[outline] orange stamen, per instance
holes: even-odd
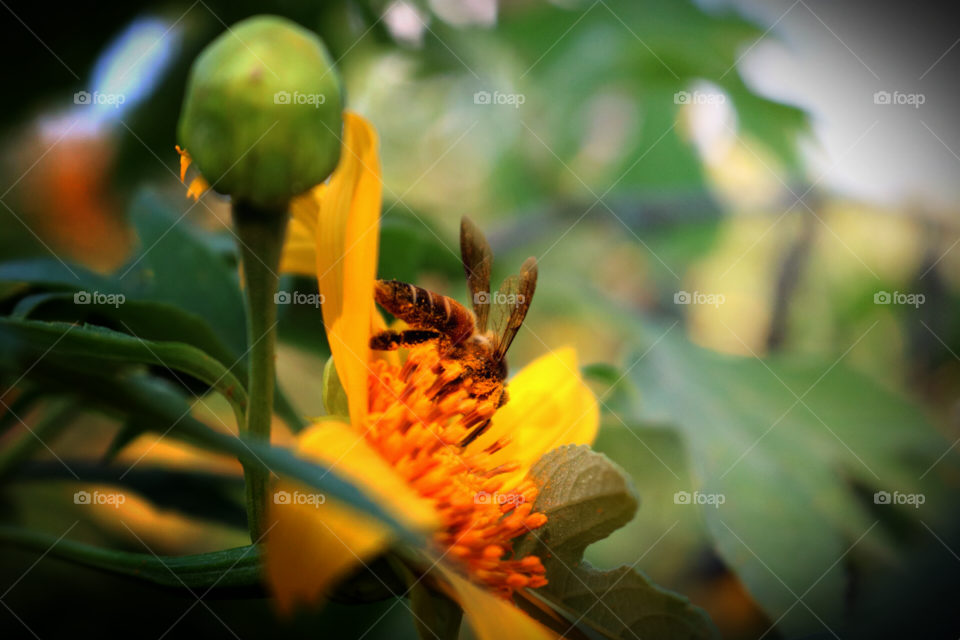
[[[413,349],[402,366],[391,365],[381,359],[370,363],[368,425],[364,426],[367,441],[424,497],[433,501],[443,524],[434,541],[463,566],[470,577],[508,599],[516,589],[543,586],[547,582],[543,565],[536,555],[514,560],[511,540],[546,523],[546,515],[531,512],[538,490],[532,482],[524,481],[515,489],[500,493],[505,474],[518,470],[518,462],[490,465],[491,455],[509,445],[511,438],[505,438],[481,451],[465,455],[460,445],[479,416],[488,417],[493,414],[493,404],[470,396],[467,383],[454,383],[464,370],[457,361],[441,358],[436,345],[428,344]]]

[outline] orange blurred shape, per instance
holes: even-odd
[[[19,173],[27,173],[15,190],[17,215],[62,259],[78,262],[95,271],[107,272],[122,266],[132,249],[132,233],[121,216],[117,199],[111,191],[111,176],[116,155],[116,141],[107,135],[70,133],[58,141],[51,135],[33,135],[25,144],[19,145],[14,161]]]

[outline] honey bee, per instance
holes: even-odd
[[[508,277],[495,295],[500,313],[495,327],[488,331],[491,303],[490,280],[493,255],[490,245],[483,233],[467,215],[461,219],[460,239],[462,260],[472,301],[473,312],[451,298],[406,283],[378,280],[375,286],[375,299],[386,311],[409,324],[409,329],[401,331],[383,331],[371,337],[370,346],[373,350],[387,351],[435,342],[445,357],[456,361],[464,367],[464,373],[450,384],[460,384],[469,379],[471,395],[480,401],[489,401],[495,409],[504,406],[509,397],[504,384],[508,375],[507,352],[523,323],[535,291],[538,273],[536,260],[533,256],[524,261],[519,274]],[[482,434],[489,427],[490,419],[482,419],[460,444],[466,446]]]

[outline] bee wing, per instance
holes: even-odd
[[[517,296],[519,292],[519,276],[514,274],[505,279],[498,290],[492,297],[492,301],[496,309],[492,328],[495,342],[495,352],[497,351],[497,347],[508,329],[510,325],[509,321],[515,305],[507,302],[511,300],[518,300]]]
[[[492,250],[484,234],[475,224],[469,216],[463,216],[461,223],[461,230],[460,239],[462,260],[467,279],[468,286],[474,311],[476,315],[476,327],[479,333],[484,334],[487,330],[490,307],[490,285],[492,261]]]
[[[538,273],[537,260],[533,257],[529,257],[522,265],[519,276],[512,276],[505,281],[498,296],[504,293],[508,296],[505,303],[501,308],[501,314],[496,333],[498,337],[496,342],[495,359],[502,360],[520,329],[530,306],[536,287]],[[512,292],[513,298],[508,297]]]

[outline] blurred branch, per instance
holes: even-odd
[[[791,302],[797,290],[803,273],[808,265],[810,252],[816,236],[816,218],[813,212],[802,212],[800,234],[795,240],[781,265],[774,294],[772,317],[767,338],[767,350],[772,353],[782,348],[787,336]],[[814,211],[822,209],[823,199],[815,192],[811,197],[811,207]]]
[[[631,230],[637,232],[678,226],[684,224],[721,220],[724,213],[720,205],[706,189],[690,189],[630,197],[610,197],[603,200],[615,214],[607,210],[603,203],[560,201],[530,210],[516,212],[506,224],[487,233],[495,253],[508,252],[529,244],[538,239],[549,235],[545,229],[561,229],[556,238],[572,226],[588,220],[610,224],[622,229],[624,225]]]

